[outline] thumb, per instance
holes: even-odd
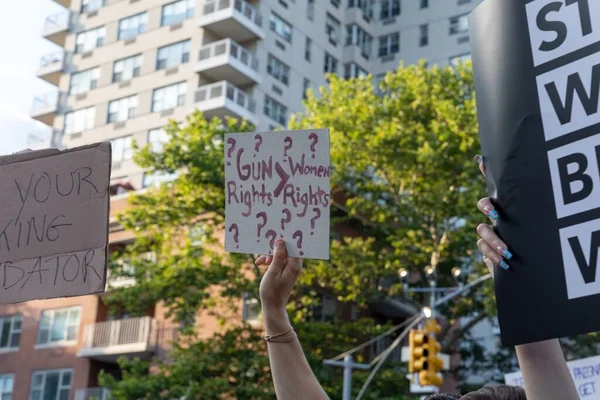
[[[274,250],[273,259],[271,264],[269,268],[273,273],[280,273],[285,265],[285,261],[287,258],[287,253],[285,241],[280,239],[276,241]]]

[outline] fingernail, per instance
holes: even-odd
[[[504,261],[503,260],[499,263],[499,267],[500,267],[505,270],[509,270],[510,268],[509,264],[508,264]]]
[[[486,215],[494,220],[496,220],[499,218],[499,214],[498,213],[492,206],[488,205],[484,207],[484,211]]]
[[[511,252],[507,249],[501,246],[497,246],[497,248],[498,250],[505,259],[510,260],[513,256]]]
[[[285,244],[283,240],[277,240],[276,244],[277,248],[283,249],[285,245]]]
[[[483,161],[483,159],[481,155],[476,155],[475,154],[474,159],[477,163],[477,164],[481,164]]]

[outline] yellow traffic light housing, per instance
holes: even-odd
[[[419,379],[420,385],[425,386],[431,385],[440,387],[443,383],[443,378],[437,374],[443,367],[443,361],[438,355],[441,349],[441,344],[436,340],[435,335],[441,333],[441,328],[435,319],[431,319],[426,322],[423,330],[411,330],[409,333],[409,373],[419,373]]]
[[[425,347],[429,341],[429,337],[423,331],[417,330],[411,330],[409,333],[409,373],[419,372],[420,371],[426,369],[426,359],[428,356],[428,349]]]

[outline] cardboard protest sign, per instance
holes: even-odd
[[[573,361],[567,363],[569,369],[581,400],[600,400],[600,356],[595,356],[587,358]],[[522,372],[516,372],[505,374],[505,385],[524,387]]]
[[[111,148],[109,142],[63,151],[52,149],[15,154],[10,156],[0,157],[0,267],[1,271],[0,304],[20,302],[32,300],[81,295],[102,292],[105,286],[108,236],[110,166],[111,168]]]
[[[276,239],[281,238],[286,241],[288,254],[295,257],[329,259],[330,181],[329,131],[325,129],[312,130],[230,134],[225,135],[225,165],[226,225],[225,250],[232,252],[259,254],[270,254]]]
[[[600,330],[600,319],[590,315],[590,310],[600,309],[600,111],[600,1],[576,0],[485,0],[470,16],[471,43],[481,141],[487,175],[488,191],[501,216],[495,228],[514,253],[510,271],[496,271],[495,284],[502,340],[506,346]]]

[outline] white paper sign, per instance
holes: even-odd
[[[585,400],[600,400],[600,356],[595,356],[587,358],[573,361],[567,363],[569,369],[579,393],[580,399]],[[508,385],[524,387],[522,372],[516,372],[505,374],[505,383]]]
[[[319,259],[329,259],[330,193],[330,158],[329,131],[325,129],[310,130],[231,134],[225,135],[225,186],[226,218],[225,251],[256,254],[270,254],[277,239],[281,238],[286,241],[288,254],[292,256]]]

